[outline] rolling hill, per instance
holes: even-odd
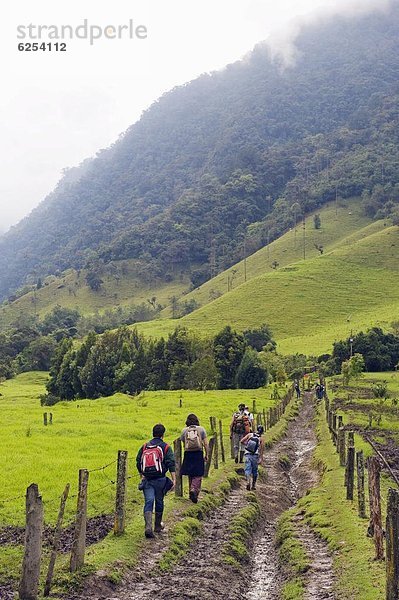
[[[320,212],[322,224],[321,230],[310,229],[310,217],[307,223],[308,235],[306,250],[308,258],[302,260],[293,250],[294,232],[290,231],[273,243],[269,249],[263,248],[247,260],[247,282],[237,282],[238,286],[181,319],[166,319],[139,325],[140,329],[151,335],[164,335],[178,324],[195,330],[201,334],[216,333],[227,323],[240,330],[258,326],[265,321],[272,327],[280,352],[287,353],[304,352],[310,354],[319,354],[330,351],[333,341],[350,336],[351,330],[355,332],[373,326],[388,326],[399,314],[399,228],[381,220],[375,222],[359,219],[359,202],[355,201],[339,208],[336,215],[333,205]],[[229,273],[224,273],[192,293],[197,298],[208,298],[210,289],[223,289]],[[268,252],[280,258],[278,269],[272,269],[269,265]],[[314,242],[325,247],[322,255],[314,247]],[[236,267],[242,274],[243,264]]]

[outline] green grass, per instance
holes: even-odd
[[[195,412],[209,431],[209,415],[223,419],[226,455],[229,456],[228,428],[232,414],[239,402],[251,405],[255,399],[258,409],[272,407],[276,401],[270,399],[272,389],[195,392],[188,391],[158,392],[145,392],[136,397],[119,394],[103,399],[60,403],[50,408],[40,407],[39,398],[44,389],[46,374],[37,372],[23,374],[0,385],[0,408],[2,415],[2,434],[0,440],[0,451],[2,458],[2,469],[0,475],[0,525],[22,525],[24,521],[24,491],[31,482],[38,483],[44,502],[46,524],[55,524],[60,496],[67,482],[71,483],[71,495],[76,493],[79,468],[94,469],[115,461],[117,450],[126,449],[129,453],[129,475],[133,476],[128,483],[127,526],[126,535],[116,538],[110,535],[87,551],[87,563],[93,568],[109,568],[110,577],[118,579],[119,567],[114,564],[131,565],[136,560],[143,538],[142,507],[142,493],[137,490],[138,477],[136,473],[135,458],[138,449],[151,435],[151,429],[155,422],[164,422],[167,428],[166,440],[170,442],[180,434],[188,413]],[[88,516],[113,513],[115,493],[114,482],[116,465],[112,464],[107,469],[89,473]],[[11,577],[18,579],[22,549],[2,546],[0,550],[0,582]],[[234,469],[234,463],[229,457],[225,465],[221,465],[218,471],[211,469],[211,474],[203,487],[211,492],[216,486],[221,486],[221,493],[226,493],[227,481]],[[180,512],[193,507],[187,500],[187,486],[185,482],[185,499],[167,498],[166,520],[172,523]],[[60,559],[61,569],[57,571],[57,584],[64,586],[74,583],[63,569],[67,561],[66,557]],[[65,522],[72,522],[77,500],[71,498],[67,505]],[[200,519],[198,508],[204,511],[208,506],[207,494],[189,518]],[[42,415],[44,410],[53,412],[53,425],[44,427]],[[182,396],[183,408],[178,406]],[[182,537],[177,534],[177,544]]]
[[[228,323],[239,330],[258,326],[265,321],[270,325],[278,344],[279,351],[285,354],[300,352],[315,355],[330,351],[334,341],[347,338],[349,334],[375,326],[386,328],[398,317],[399,298],[397,249],[399,245],[399,227],[389,227],[382,221],[372,223],[362,215],[360,204],[355,200],[339,208],[337,216],[333,206],[321,210],[322,230],[313,230],[311,216],[307,222],[306,261],[299,250],[294,248],[294,232],[289,232],[271,244],[269,249],[263,248],[247,259],[247,283],[237,277],[233,291],[226,292],[228,270],[186,296],[187,300],[192,297],[202,304],[200,308],[179,320],[163,319],[139,325],[140,330],[153,336],[165,335],[178,325],[186,326],[202,335],[213,335]],[[281,264],[275,272],[270,266],[267,252]],[[324,255],[320,255],[313,245],[322,243],[324,247]],[[223,295],[210,302],[215,291]],[[242,275],[241,263],[235,266]],[[301,238],[296,243],[301,246]]]
[[[319,257],[319,253],[314,244],[323,245],[325,253],[338,245],[351,242],[352,238],[364,235],[363,228],[369,226],[374,230],[382,227],[381,223],[370,224],[370,219],[364,215],[359,200],[354,200],[348,203],[342,203],[336,208],[334,203],[324,207],[319,211],[322,223],[322,227],[318,230],[314,229],[313,214],[306,218],[306,256],[310,258]],[[280,269],[303,260],[303,234],[302,223],[298,223],[296,234],[293,229],[248,257],[246,261],[246,276],[248,281],[261,275],[274,272],[272,266],[273,261],[277,260]],[[234,289],[244,283],[244,261],[241,261],[202,285],[186,295],[185,299],[195,299],[202,307],[212,301],[215,293],[220,294],[227,294],[227,280],[234,268],[236,271],[233,284]],[[162,316],[171,317],[171,310],[169,306],[163,311]]]
[[[75,489],[79,468],[93,469],[115,460],[118,449],[128,449],[130,457],[130,473],[136,473],[134,458],[139,448],[150,436],[152,427],[155,422],[163,421],[167,428],[166,439],[170,441],[176,438],[183,427],[188,413],[195,412],[208,430],[210,414],[223,419],[224,432],[227,437],[231,415],[240,401],[251,404],[255,400],[259,410],[273,406],[275,401],[270,399],[271,389],[196,392],[186,391],[144,392],[136,397],[120,394],[96,400],[81,400],[73,402],[62,402],[52,407],[41,408],[38,398],[44,389],[46,375],[42,373],[27,373],[0,385],[0,409],[2,413],[2,435],[0,439],[0,450],[2,458],[0,509],[0,523],[22,524],[24,513],[24,502],[22,498],[15,502],[2,504],[2,500],[22,494],[30,483],[37,482],[45,501],[59,496],[68,481]],[[111,509],[114,491],[111,485],[109,490],[89,498],[89,514],[94,514]],[[99,488],[115,478],[115,464],[104,470],[90,474],[90,486],[92,490]],[[42,416],[43,411],[53,412],[53,425],[44,427]],[[55,519],[57,506],[49,505],[46,511],[46,519],[51,522]],[[178,407],[181,395],[183,407]]]

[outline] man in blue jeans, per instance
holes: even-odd
[[[166,492],[174,488],[175,484],[175,460],[173,450],[163,439],[165,432],[165,428],[162,424],[158,424],[153,427],[153,439],[142,446],[137,454],[136,461],[137,468],[142,478],[139,488],[143,490],[145,501],[144,509],[145,531],[146,538],[153,538],[154,536],[152,520],[153,516],[154,502],[155,504],[155,523],[154,532],[159,533],[163,530],[162,518],[164,507],[164,497]],[[169,470],[172,478],[172,483],[166,475]]]
[[[247,482],[247,490],[256,490],[256,483],[258,476],[258,468],[259,464],[263,464],[264,446],[264,441],[262,436],[264,432],[264,428],[260,425],[259,425],[256,432],[247,434],[241,441],[241,442],[245,449],[244,458],[245,466],[244,464],[244,469]],[[251,479],[252,481],[252,487],[251,484]]]

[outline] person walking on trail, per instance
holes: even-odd
[[[264,428],[259,425],[256,432],[252,433],[249,433],[242,438],[241,442],[245,448],[245,464],[244,469],[247,482],[247,490],[256,490],[256,483],[258,476],[258,470],[259,464],[263,464],[264,445],[264,441],[262,436],[264,432]]]
[[[241,403],[238,407],[238,411],[234,413],[230,426],[230,438],[232,438],[234,459],[236,463],[243,463],[244,451],[243,447],[241,444],[241,439],[251,431],[250,421],[248,415],[245,410],[245,404]]]
[[[145,536],[148,538],[154,538],[154,532],[159,533],[164,529],[162,519],[164,508],[164,497],[167,492],[174,488],[176,482],[175,469],[175,457],[172,449],[164,440],[165,428],[162,424],[158,424],[153,427],[153,439],[142,446],[138,452],[136,459],[137,468],[142,478],[139,488],[143,491],[145,503],[144,508]],[[155,526],[153,531],[153,513],[155,503]],[[173,480],[171,481],[165,474],[169,471]]]
[[[325,389],[323,384],[321,383],[317,383],[317,384],[315,387],[316,398],[320,401],[323,400]]]
[[[181,474],[189,477],[189,497],[193,503],[197,503],[201,488],[202,480],[205,470],[205,461],[208,461],[209,447],[205,429],[201,427],[197,416],[191,413],[187,417],[186,422],[186,426],[183,430],[180,438],[184,445],[184,457],[181,469]]]
[[[294,385],[294,387],[296,394],[297,399],[299,399],[301,395],[300,385],[299,384],[298,380],[295,380]]]

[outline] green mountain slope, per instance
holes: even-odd
[[[223,322],[232,324],[240,329],[256,326],[263,322],[269,322],[283,352],[301,351],[319,353],[329,350],[334,340],[349,336],[350,331],[395,319],[399,312],[399,228],[389,227],[348,245],[336,249],[325,255],[285,267],[274,273],[258,277],[183,319],[181,323],[199,330],[217,331]]]
[[[138,275],[138,268],[137,261],[127,260],[113,263],[102,267],[99,274],[103,283],[98,291],[92,290],[86,280],[87,271],[70,269],[60,276],[45,279],[41,288],[30,291],[13,301],[4,303],[0,309],[0,328],[16,323],[22,318],[33,316],[43,317],[58,305],[65,308],[76,309],[83,315],[89,315],[97,311],[101,312],[119,306],[127,306],[138,305],[156,297],[156,303],[163,306],[168,305],[172,296],[179,296],[190,287],[190,283],[187,277],[183,274],[169,282],[158,280],[146,281],[144,277]]]
[[[265,322],[271,326],[281,351],[285,353],[303,352],[319,354],[331,350],[332,342],[349,336],[351,331],[355,332],[376,325],[386,326],[399,317],[399,227],[390,226],[384,221],[371,222],[365,219],[358,221],[359,201],[354,201],[336,212],[333,205],[320,212],[322,224],[321,230],[310,229],[311,217],[307,222],[306,260],[298,260],[298,252],[293,251],[294,232],[290,231],[271,245],[276,256],[280,256],[281,264],[276,270],[271,269],[266,259],[268,251],[266,247],[247,260],[248,280],[222,296],[208,303],[189,315],[179,320],[166,319],[140,325],[148,334],[163,335],[178,324],[191,328],[202,334],[217,332],[226,323],[240,330],[251,327],[256,327]],[[228,277],[226,273],[205,284],[196,293],[198,298],[207,298],[210,289],[224,286]],[[322,241],[325,249],[322,256],[312,245]],[[264,274],[255,275],[264,268]]]
[[[340,245],[353,243],[356,239],[370,234],[370,231],[381,229],[381,223],[372,221],[369,217],[365,216],[361,200],[344,201],[331,203],[318,212],[321,222],[320,230],[314,227],[314,215],[308,216],[305,220],[305,235],[302,221],[285,234],[227,270],[219,274],[183,297],[187,300],[195,300],[201,307],[224,294],[231,288],[234,288],[260,275],[274,272],[276,266],[280,268],[286,266],[303,259],[304,253],[306,258],[321,256],[318,248],[322,247],[324,253]],[[172,316],[172,311],[170,306],[162,311],[161,315],[166,318]]]
[[[265,45],[259,45],[246,59],[164,94],[115,144],[66,174],[57,187],[32,214],[0,239],[0,299],[26,282],[73,268],[83,268],[94,256],[98,261],[141,260],[154,281],[177,279],[182,269],[196,286],[239,261],[245,251],[248,255],[293,226],[295,213],[307,214],[339,195],[347,198],[364,194],[364,205],[370,215],[399,209],[399,96],[397,86],[399,78],[399,5],[393,0],[391,11],[351,19],[339,18],[302,29],[296,41],[298,52],[296,64],[284,70]]]

